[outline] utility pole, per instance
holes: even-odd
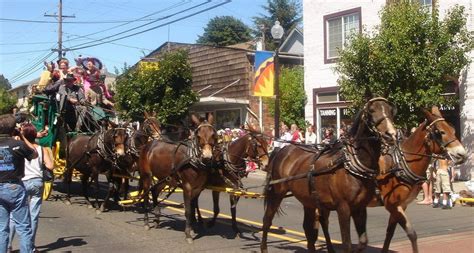
[[[58,22],[58,48],[52,50],[58,52],[58,59],[61,59],[63,56],[62,37],[62,24],[63,18],[75,18],[75,15],[63,15],[62,12],[62,0],[59,0],[59,4],[58,6],[59,12],[58,10],[58,15],[54,14],[55,15],[48,14],[44,14],[45,17],[52,17],[57,18]]]

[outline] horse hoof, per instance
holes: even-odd
[[[190,236],[193,237],[197,236],[196,235],[196,234],[192,229],[190,232]],[[193,238],[191,238],[191,239],[192,239]]]
[[[98,209],[96,209],[96,214],[99,215],[103,212],[102,211]]]
[[[70,205],[72,205],[71,201],[69,200],[65,200],[64,203],[69,206]]]
[[[88,209],[92,209],[95,207],[91,204],[88,204],[87,207]]]
[[[145,231],[149,231],[150,230],[150,226],[148,225],[144,225],[144,227]]]
[[[191,238],[186,238],[186,242],[189,244],[193,244],[193,239]]]
[[[236,234],[236,238],[243,238],[243,236],[241,232],[237,232]]]

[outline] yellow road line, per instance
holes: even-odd
[[[277,238],[279,239],[288,241],[293,243],[297,243],[301,244],[306,245],[306,240],[297,239],[290,237],[277,234],[269,232],[268,235],[268,236]],[[172,207],[166,207],[166,209],[167,209],[181,213],[183,213],[184,215],[185,211],[184,210]],[[257,232],[260,234],[264,233],[263,232],[258,230],[259,229],[251,228],[249,229],[255,231],[253,232]],[[220,221],[218,221],[216,222],[225,224],[227,223]],[[204,212],[208,210],[205,210],[201,209],[200,208],[201,212]],[[210,218],[207,216],[203,215],[203,218]],[[225,217],[228,215],[223,215],[221,216]],[[169,201],[164,201],[167,202]],[[172,202],[175,203],[177,202]]]
[[[288,237],[277,234],[271,233],[269,232],[272,236],[277,238],[287,240],[293,242],[298,242],[302,243],[306,245],[306,241],[303,241]],[[261,227],[264,225],[261,223],[237,217],[236,220],[245,224],[249,224]],[[284,228],[283,230],[287,233],[290,234],[303,237],[305,238],[305,234],[301,232],[289,229]],[[170,204],[177,205],[182,204],[177,202],[169,200],[164,200],[164,202]],[[213,214],[213,211],[208,210],[199,208],[201,209],[199,210],[204,213]],[[220,217],[231,219],[232,217],[228,215],[224,214],[219,214],[219,218]],[[342,242],[338,240],[331,240],[331,242],[337,244],[341,244]],[[178,212],[184,213],[184,211],[180,209],[179,209],[174,208],[170,210],[180,211]],[[281,228],[274,226],[269,227],[272,229],[279,229]],[[318,239],[323,241],[326,239],[323,237],[318,237]],[[166,207],[168,208],[172,208],[173,207]]]

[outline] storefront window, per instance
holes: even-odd
[[[229,128],[233,129],[234,128],[239,128],[241,124],[241,110],[239,109],[232,109],[228,110],[216,110],[216,125],[217,129],[222,129]]]
[[[340,125],[338,131],[338,137],[341,133],[341,129],[343,129],[347,132],[350,128],[352,123],[352,118],[350,112],[351,111],[347,108],[339,108],[340,121]]]
[[[331,108],[325,109],[327,108],[323,109],[319,109],[320,120],[319,131],[320,139],[321,141],[324,137],[324,133],[327,128],[332,128],[335,132],[337,125],[337,112],[336,108]]]

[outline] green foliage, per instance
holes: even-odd
[[[301,1],[299,0],[267,0],[267,5],[262,6],[268,14],[261,14],[257,17],[252,17],[255,25],[255,29],[254,33],[257,37],[261,37],[261,31],[259,26],[263,25],[265,28],[265,46],[266,50],[274,50],[276,46],[273,39],[271,35],[271,29],[277,19],[285,31],[286,35],[302,21],[301,12],[302,14]]]
[[[381,12],[381,24],[372,35],[366,33],[355,36],[347,47],[340,51],[340,58],[336,68],[341,75],[338,81],[340,85],[342,94],[346,100],[353,101],[353,106],[360,107],[365,101],[364,97],[366,89],[375,95],[385,96],[397,105],[398,109],[397,121],[405,128],[416,124],[418,116],[414,109],[436,105],[453,105],[457,103],[456,99],[441,96],[448,86],[453,84],[450,80],[457,79],[464,68],[469,64],[470,60],[467,54],[473,47],[473,36],[466,30],[466,17],[463,7],[456,6],[447,14],[444,20],[439,20],[437,10],[430,13],[418,4],[413,4],[403,1],[399,3],[387,5]]]
[[[11,113],[11,111],[16,104],[17,100],[15,96],[9,93],[5,88],[1,87],[0,88],[0,115],[2,114]]]
[[[117,101],[120,109],[124,116],[136,120],[143,119],[143,111],[156,112],[159,120],[163,123],[175,123],[187,114],[189,106],[198,100],[197,95],[191,88],[192,82],[192,75],[191,68],[187,60],[187,52],[183,50],[171,52],[163,54],[161,59],[158,64],[145,65],[141,65],[135,68],[130,68],[123,73],[116,81],[117,93]]]
[[[197,43],[210,45],[217,46],[225,46],[232,45],[245,42],[252,40],[251,29],[245,24],[241,21],[231,16],[219,16],[211,19],[204,30],[204,34],[198,38]]]
[[[279,85],[280,93],[280,121],[284,122],[288,125],[295,124],[304,129],[306,125],[304,118],[304,110],[307,100],[304,88],[304,68],[300,66],[291,68],[282,67],[280,73]],[[274,98],[269,98],[264,101],[269,105],[270,114],[274,115]]]
[[[7,79],[2,75],[0,75],[0,88],[6,89],[7,90],[11,89],[11,84],[8,79]]]

